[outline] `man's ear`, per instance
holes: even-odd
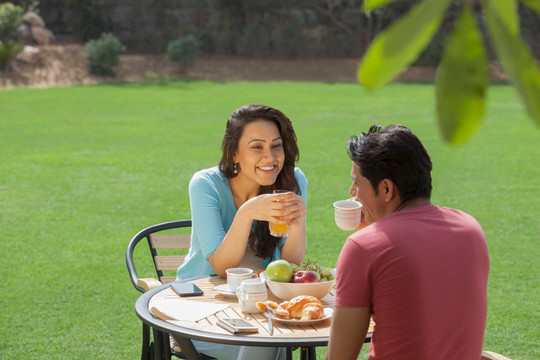
[[[389,179],[383,179],[379,184],[379,192],[383,195],[385,202],[389,202],[396,197],[398,193],[395,184]]]

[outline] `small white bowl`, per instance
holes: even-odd
[[[274,295],[283,300],[289,300],[297,296],[304,295],[308,295],[316,297],[320,299],[326,296],[334,286],[335,280],[326,281],[314,283],[293,283],[277,282],[269,280],[266,275],[266,271],[263,271],[260,275],[261,278],[265,280],[268,287]]]

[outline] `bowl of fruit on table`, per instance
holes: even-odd
[[[334,270],[320,266],[316,263],[308,260],[300,265],[293,264],[283,260],[277,260],[270,263],[260,275],[265,280],[268,287],[273,294],[279,298],[284,300],[288,300],[301,295],[308,295],[316,297],[320,299],[326,296],[334,286],[335,278]]]

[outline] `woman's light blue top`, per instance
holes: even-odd
[[[189,192],[192,222],[191,245],[187,256],[177,272],[177,279],[186,279],[192,277],[204,275],[216,275],[207,259],[217,248],[223,240],[231,225],[236,215],[237,211],[228,179],[224,175],[217,166],[209,169],[202,170],[194,174],[189,185]],[[294,173],[300,188],[302,198],[307,206],[307,180],[304,174],[299,168],[295,168]],[[281,249],[287,238],[283,238],[277,246],[272,258],[267,258],[265,264],[268,264],[271,260],[280,259]]]

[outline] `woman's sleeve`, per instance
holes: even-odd
[[[300,189],[301,195],[307,207],[308,192],[307,189],[308,185],[308,181],[305,175],[300,168],[295,168],[295,176],[299,185]]]
[[[220,194],[217,186],[210,179],[199,172],[194,175],[189,185],[189,191],[192,222],[192,230],[195,234],[195,239],[202,253],[206,259],[214,252],[223,240],[226,234],[222,221],[221,211],[224,206],[223,202],[224,196]]]

